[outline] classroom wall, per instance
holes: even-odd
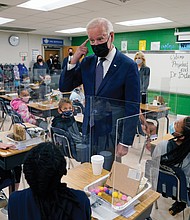
[[[121,41],[127,41],[128,49],[129,50],[138,50],[139,48],[139,40],[146,40],[146,50],[150,50],[151,42],[155,42],[159,41],[160,43],[160,49],[163,50],[179,50],[179,44],[176,44],[176,36],[174,36],[175,29],[171,29],[155,30],[146,31],[130,32],[120,33],[116,33],[115,36],[114,44],[120,51],[121,49]],[[168,104],[171,108],[171,112],[175,114],[177,114],[190,115],[190,97],[189,95],[185,95],[172,93],[162,93],[163,96],[167,97]],[[87,35],[82,37],[73,37],[72,41],[72,45],[78,46],[82,43],[87,39]],[[149,91],[148,92],[149,101],[150,103],[153,99],[155,95],[160,95],[160,92],[152,90],[151,90]],[[178,28],[178,31],[190,31],[190,27],[185,27],[183,28]],[[92,50],[89,43],[88,42],[87,46],[89,50],[89,54],[92,54]]]
[[[32,60],[32,50],[39,50],[39,54],[45,55],[43,53],[42,38],[44,38],[63,39],[65,45],[70,45],[71,43],[69,38],[68,37],[62,38],[64,37],[38,35],[21,33],[4,32],[0,32],[0,46],[1,50],[0,55],[0,63],[4,64],[6,63],[10,63],[14,64],[23,63],[28,67],[31,67],[33,63]],[[20,37],[20,42],[18,46],[11,46],[8,41],[8,38],[14,34]],[[20,55],[21,52],[27,52],[27,56],[24,61]]]

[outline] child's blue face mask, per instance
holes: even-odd
[[[184,135],[182,133],[176,132],[175,125],[175,121],[169,125],[169,133],[174,136],[178,137]]]
[[[60,114],[66,118],[72,117],[73,115],[73,111],[71,110],[67,110],[69,111],[65,111]]]

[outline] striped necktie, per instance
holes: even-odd
[[[95,90],[96,94],[97,92],[99,87],[103,79],[103,71],[104,73],[103,68],[103,62],[107,59],[105,58],[100,58],[100,60],[96,68],[96,75]]]

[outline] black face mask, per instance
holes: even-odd
[[[96,56],[101,57],[106,57],[107,56],[109,52],[109,47],[108,49],[107,43],[109,39],[108,37],[108,40],[104,43],[96,45],[91,45],[92,49]]]
[[[71,52],[69,52],[69,56],[72,56],[74,54]]]
[[[53,59],[53,56],[50,56],[51,59]]]
[[[42,59],[39,59],[36,61],[41,62],[42,62]]]

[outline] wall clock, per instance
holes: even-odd
[[[15,46],[19,45],[20,39],[19,37],[15,35],[11,35],[8,40],[11,46]]]

